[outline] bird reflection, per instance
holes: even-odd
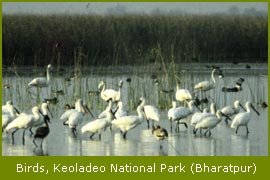
[[[48,153],[44,153],[43,149],[39,147],[35,147],[33,151],[34,155],[37,156],[49,156],[49,154]]]

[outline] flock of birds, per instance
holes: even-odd
[[[81,133],[90,133],[90,139],[93,139],[94,135],[98,135],[100,141],[102,133],[108,129],[119,129],[122,135],[123,139],[127,139],[127,133],[138,126],[146,120],[148,130],[152,121],[152,133],[156,139],[160,140],[160,148],[162,148],[162,141],[168,137],[168,131],[163,127],[155,123],[160,121],[160,114],[157,108],[152,105],[146,105],[146,97],[140,97],[137,108],[137,115],[131,115],[128,111],[124,109],[121,99],[121,94],[123,82],[122,79],[118,85],[118,90],[111,89],[107,89],[105,81],[101,81],[98,86],[100,97],[107,102],[107,108],[95,119],[92,113],[82,99],[77,99],[74,107],[67,106],[66,110],[60,117],[64,125],[70,128],[73,136],[77,136],[78,132],[77,129],[82,125],[85,115],[89,113],[94,120],[89,122],[81,127]],[[210,110],[206,108],[202,110],[197,106],[193,94],[202,91],[208,91],[215,88],[215,73],[219,69],[213,68],[211,75],[212,80],[208,81],[203,81],[195,85],[192,93],[187,89],[182,89],[179,82],[177,83],[175,99],[172,103],[172,107],[168,111],[168,119],[170,122],[170,129],[172,134],[175,122],[175,132],[179,133],[181,123],[188,129],[188,124],[187,117],[191,116],[190,124],[193,128],[194,136],[199,129],[201,136],[204,130],[204,136],[211,136],[211,130],[215,128],[221,121],[224,117],[227,126],[231,120],[230,127],[235,129],[236,135],[241,126],[246,127],[246,133],[249,134],[248,124],[251,118],[252,109],[259,115],[259,113],[249,101],[246,102],[245,107],[237,100],[231,105],[216,110],[216,103],[211,103]],[[20,112],[16,106],[11,101],[7,101],[2,107],[2,132],[6,132],[12,136],[12,144],[14,144],[14,134],[21,129],[23,130],[22,142],[25,143],[25,131],[28,130],[33,134],[31,129],[36,128],[33,138],[33,144],[37,147],[36,139],[41,139],[40,147],[42,147],[43,140],[47,137],[50,131],[49,125],[50,121],[50,116],[53,117],[49,107],[49,102],[43,102],[40,107],[34,106],[30,114]],[[51,65],[47,66],[47,77],[39,77],[32,80],[27,87],[32,87],[43,88],[48,86],[50,82],[50,73]],[[181,102],[183,106],[177,106],[177,101]]]

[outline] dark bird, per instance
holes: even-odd
[[[126,80],[129,84],[132,80],[130,77],[126,79]]]
[[[162,141],[168,137],[168,133],[166,129],[159,126],[160,125],[156,125],[152,127],[152,133],[157,140]],[[160,149],[162,149],[162,145],[160,142]]]
[[[222,88],[222,92],[238,92],[242,90],[242,87],[238,85],[234,86],[236,87],[224,87]]]
[[[247,69],[251,69],[251,66],[247,64],[245,68]]]
[[[49,124],[47,123],[50,123],[50,119],[48,115],[46,115],[45,114],[44,119],[45,126],[44,126],[37,128],[34,136],[33,142],[36,147],[38,147],[38,146],[35,141],[37,139],[35,138],[40,138],[41,140],[40,148],[41,147],[42,149],[42,146],[44,138],[46,138],[48,135],[50,131]]]
[[[57,98],[55,97],[51,98],[45,98],[44,101],[50,104],[57,104],[59,102]]]

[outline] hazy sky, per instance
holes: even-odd
[[[90,13],[103,14],[108,12],[108,10],[114,11],[121,10],[130,13],[136,12],[137,13],[150,13],[157,9],[167,12],[172,11],[181,11],[187,13],[202,13],[206,14],[211,13],[217,13],[228,12],[229,8],[236,7],[236,11],[242,12],[247,9],[253,8],[257,11],[262,11],[267,12],[267,3],[222,3],[213,3],[201,2],[197,3],[195,2],[191,3],[181,2],[163,2],[165,3],[156,2],[152,3],[146,2],[134,3],[136,2],[125,2],[119,3],[115,2],[105,3],[101,2],[97,3],[93,2],[87,3],[88,2],[74,3],[67,2],[59,3],[48,3],[38,2],[40,3],[26,2],[23,3],[19,2],[3,2],[2,7],[3,13],[8,14],[20,13],[51,14],[51,13],[56,14],[60,13],[61,14],[71,13],[81,14]]]

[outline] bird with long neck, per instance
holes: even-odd
[[[241,126],[245,126],[246,128],[246,133],[249,134],[248,124],[251,118],[251,109],[253,109],[259,117],[260,114],[251,103],[252,102],[247,101],[245,105],[246,107],[246,112],[242,112],[237,114],[234,118],[231,124],[231,128],[235,128],[235,132],[237,135],[239,127]]]
[[[145,103],[145,98],[141,97],[139,103],[138,108],[137,106],[137,111],[138,115],[132,115],[121,117],[112,121],[112,125],[119,129],[120,129],[121,132],[123,136],[123,139],[126,139],[127,132],[132,129],[136,127],[142,123],[144,119],[143,110]]]

